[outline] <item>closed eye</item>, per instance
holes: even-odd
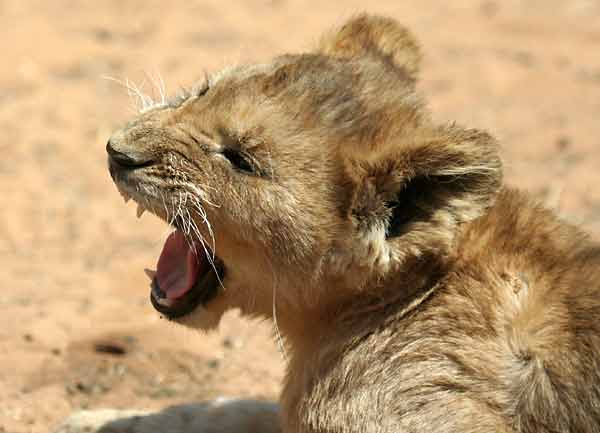
[[[226,148],[222,153],[223,156],[238,170],[247,174],[255,174],[256,172],[254,167],[250,161],[248,156],[237,150],[230,148]]]

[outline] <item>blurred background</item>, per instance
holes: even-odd
[[[150,95],[160,75],[170,93],[230,64],[266,60],[273,55],[310,49],[321,32],[362,10],[389,15],[408,25],[421,41],[425,56],[420,87],[437,119],[489,130],[502,141],[508,183],[526,188],[569,220],[581,224],[597,238],[600,232],[600,0],[431,0],[409,1],[385,0],[332,2],[291,0],[218,1],[105,0],[100,2],[67,0],[1,0],[0,5],[0,51],[4,67],[0,67],[0,282],[0,433],[47,432],[72,410],[88,407],[153,408],[223,395],[276,398],[283,365],[268,324],[249,323],[232,314],[226,317],[220,332],[206,337],[173,326],[158,318],[148,301],[148,283],[142,269],[155,265],[167,228],[150,214],[136,220],[134,204],[125,205],[111,182],[106,167],[104,147],[109,134],[135,114],[135,105],[125,88],[114,80],[134,82]]]

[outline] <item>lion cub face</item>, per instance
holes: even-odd
[[[432,251],[445,252],[459,224],[475,217],[488,205],[500,182],[500,166],[492,138],[477,131],[432,125],[414,92],[419,53],[410,35],[394,21],[361,15],[325,37],[313,53],[280,56],[268,63],[228,69],[210,78],[188,93],[143,113],[111,137],[107,145],[110,172],[121,193],[176,228],[164,245],[155,274],[152,270],[152,304],[166,316],[200,328],[214,326],[225,309],[237,307],[249,314],[270,316],[275,288],[279,309],[299,310],[316,307],[333,297],[351,296],[353,291],[366,290],[401,269],[407,260]]]

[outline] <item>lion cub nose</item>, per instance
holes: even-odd
[[[137,151],[124,143],[124,141],[117,136],[112,136],[108,141],[106,145],[106,150],[109,156],[109,159],[118,165],[131,168],[147,166],[152,164],[152,158]]]

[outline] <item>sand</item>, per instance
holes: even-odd
[[[142,268],[154,266],[167,232],[166,226],[150,214],[136,220],[134,204],[124,205],[108,175],[104,147],[109,134],[129,119],[136,109],[124,88],[108,78],[132,80],[150,93],[159,73],[171,93],[226,65],[265,60],[273,55],[310,49],[320,32],[366,7],[359,1],[334,2],[286,0],[260,1],[109,0],[100,2],[65,0],[4,0],[0,5],[0,50],[4,67],[0,68],[0,192],[4,204],[0,217],[0,279],[3,283],[0,305],[0,433],[48,432],[73,409],[106,407],[159,409],[169,405],[226,395],[273,399],[277,396],[284,365],[268,324],[250,323],[233,314],[227,316],[219,333],[206,336],[179,328],[159,318],[148,302],[148,283]],[[600,0],[408,1],[383,0],[368,2],[368,11],[391,15],[407,24],[422,41],[425,57],[420,88],[438,119],[489,130],[502,141],[507,182],[527,189],[571,221],[581,224],[597,238],[600,233],[600,54]]]

